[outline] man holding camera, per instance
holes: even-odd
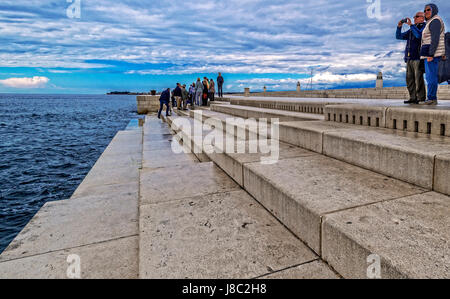
[[[424,102],[426,98],[426,94],[424,78],[424,61],[421,61],[420,53],[422,33],[425,27],[425,16],[423,12],[418,12],[414,18],[414,26],[409,18],[404,19],[399,22],[397,27],[396,38],[399,40],[406,40],[407,42],[404,59],[407,65],[406,77],[407,87],[411,98],[403,103],[407,104],[417,104],[420,102]],[[410,26],[409,30],[403,33],[402,32],[402,28],[405,23]]]

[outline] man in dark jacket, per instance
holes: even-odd
[[[170,92],[170,88],[169,88],[162,92],[159,101],[160,99],[160,108],[158,114],[158,118],[160,118],[162,110],[163,110],[163,106],[166,105],[166,116],[169,116],[170,106],[169,108],[170,96],[171,98]]]
[[[407,23],[410,27],[410,29],[402,34],[402,27],[405,21],[400,21],[397,28],[396,37],[399,40],[406,40],[407,42],[405,50],[405,55],[404,59],[407,67],[406,76],[407,87],[411,98],[403,103],[408,104],[417,104],[421,101],[425,101],[426,97],[425,83],[424,81],[423,62],[420,58],[420,52],[422,32],[425,27],[425,17],[423,12],[418,12],[414,18],[414,25],[412,25],[411,20],[407,17]]]
[[[179,83],[177,83],[177,85],[173,92],[173,97],[175,98],[176,106],[177,104],[177,109],[180,110],[181,108],[181,103],[182,95],[181,84]]]
[[[222,73],[219,73],[217,79],[218,92],[218,96],[221,98],[223,98],[223,89],[224,79],[221,74]]]

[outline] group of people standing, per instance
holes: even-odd
[[[207,106],[208,101],[214,101],[215,99],[216,87],[215,83],[213,79],[209,79],[206,77],[204,77],[202,82],[199,77],[196,82],[191,85],[189,91],[189,95],[191,102],[198,106]],[[218,89],[219,93],[219,97],[223,97],[222,87],[224,82],[224,80],[222,76],[220,72],[217,81]]]
[[[404,104],[412,104],[433,105],[437,105],[437,94],[439,82],[438,79],[438,73],[439,63],[446,53],[445,44],[445,26],[442,18],[438,15],[439,11],[435,4],[427,4],[425,8],[424,12],[418,12],[414,17],[414,25],[409,18],[402,20],[398,23],[396,37],[398,39],[407,41],[404,59],[407,67],[406,78],[410,99]],[[410,29],[406,32],[402,32],[403,23],[409,25]],[[426,75],[426,79],[428,87],[428,93],[425,89],[424,72]]]
[[[160,108],[158,114],[159,119],[164,106],[166,106],[166,116],[171,115],[172,107],[176,106],[178,110],[186,110],[189,104],[192,110],[196,106],[207,106],[209,101],[215,101],[216,84],[212,78],[210,79],[204,77],[202,82],[199,77],[196,82],[190,85],[189,90],[186,89],[186,85],[181,85],[179,82],[172,93],[169,87],[161,93],[160,100]],[[223,89],[224,79],[221,73],[219,73],[217,79],[217,87],[218,95],[221,99],[223,96]]]

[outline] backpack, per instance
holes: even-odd
[[[439,83],[448,82],[450,81],[450,32],[445,33],[445,57],[443,57],[439,63],[438,76],[438,81]]]
[[[449,59],[450,57],[450,32],[447,32],[445,35],[445,46],[446,58]]]

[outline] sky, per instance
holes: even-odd
[[[382,70],[386,86],[405,86],[405,65],[403,61],[404,42],[395,40],[397,22],[404,17],[412,18],[417,11],[423,11],[426,2],[413,0],[405,1],[368,0],[316,1],[286,0],[234,0],[210,1],[172,0],[168,1],[88,0],[0,0],[0,93],[102,94],[111,91],[147,92],[153,89],[159,91],[168,87],[174,87],[177,82],[190,84],[200,77],[216,78],[218,72],[222,72],[225,79],[224,92],[242,91],[247,86],[253,91],[261,91],[265,85],[268,90],[295,90],[298,81],[306,89],[374,87],[377,73]],[[446,24],[450,21],[450,1],[435,1]]]

